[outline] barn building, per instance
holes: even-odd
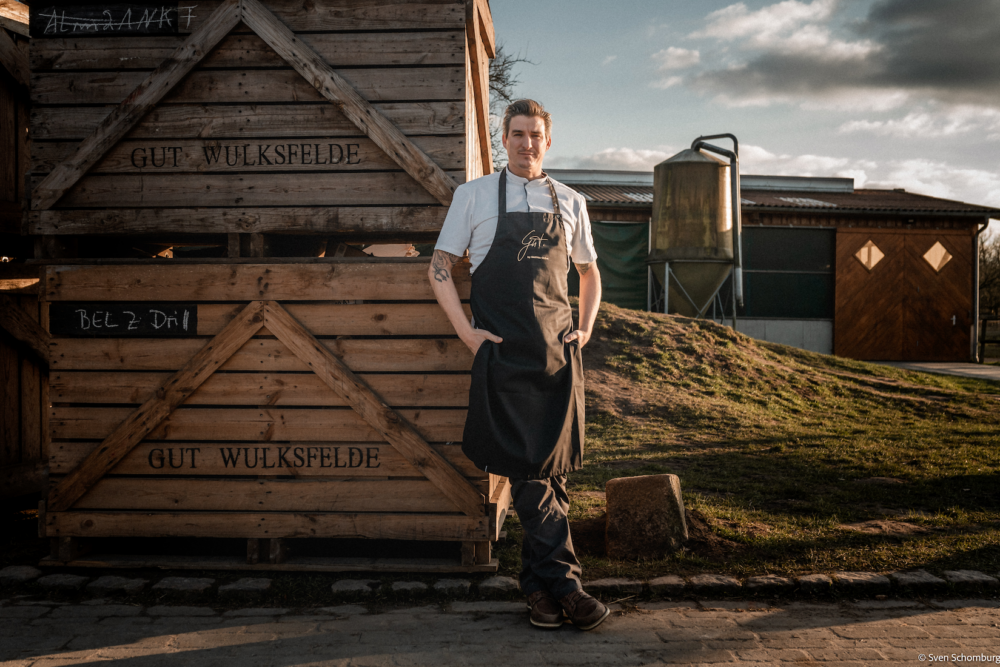
[[[862,360],[927,361],[966,361],[975,357],[977,337],[977,239],[991,218],[1000,218],[1000,210],[896,190],[856,189],[852,179],[775,176],[741,176],[745,304],[738,310],[737,329],[756,338]],[[653,198],[653,172],[550,170],[551,176],[577,189],[587,198],[608,301],[630,308],[646,308],[647,294],[646,252]],[[729,294],[728,283],[719,292]]]

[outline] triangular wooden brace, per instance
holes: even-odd
[[[145,437],[158,426],[210,376],[249,340],[263,325],[264,301],[252,301],[235,318],[182,368],[169,378],[160,389],[122,423],[68,475],[53,488],[49,495],[47,507],[52,511],[66,511],[111,470]]]
[[[485,513],[485,497],[424,440],[408,422],[380,398],[363,379],[359,377],[323,345],[276,301],[267,301],[264,313],[264,325],[274,335],[341,397],[370,425],[380,433],[387,441],[466,515],[479,518]]]

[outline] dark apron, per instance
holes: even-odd
[[[519,479],[543,479],[581,468],[584,421],[584,393],[582,360],[578,342],[563,343],[563,338],[575,328],[568,299],[567,277],[570,265],[562,219],[554,187],[546,176],[555,213],[506,212],[506,169],[500,174],[497,228],[492,246],[472,277],[471,306],[475,326],[502,337],[503,343],[483,342],[473,364],[468,415],[463,438],[463,452],[483,471]]]

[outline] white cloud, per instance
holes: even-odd
[[[868,133],[883,136],[906,138],[918,137],[923,139],[948,137],[971,132],[987,132],[990,140],[1000,140],[1000,110],[974,106],[959,106],[941,111],[933,110],[912,111],[902,118],[894,118],[886,120],[854,120],[842,124],[838,130],[842,133]]]
[[[692,50],[676,47],[670,47],[655,53],[651,56],[653,60],[659,62],[658,70],[663,71],[688,68],[698,64],[700,61],[700,53],[696,50]]]
[[[944,162],[921,159],[891,161],[873,183],[871,187],[903,188],[910,192],[986,206],[1000,207],[1000,177],[997,173],[954,166]]]
[[[678,152],[678,150],[668,146],[660,146],[655,149],[609,148],[590,155],[548,159],[545,165],[554,168],[649,171],[656,165]]]
[[[868,179],[868,172],[877,168],[877,163],[867,160],[853,160],[849,158],[805,154],[801,155],[776,154],[756,145],[742,145],[740,151],[741,171],[748,174],[802,176],[834,176],[855,179],[855,187],[863,187]]]
[[[706,18],[707,25],[703,30],[692,33],[691,37],[700,38],[709,37],[725,40],[747,37],[768,41],[777,35],[791,31],[806,23],[828,20],[832,14],[837,4],[836,0],[816,0],[808,4],[794,0],[786,0],[755,11],[749,11],[746,5],[741,2],[710,13]]]
[[[650,84],[651,87],[662,89],[667,89],[676,85],[682,82],[683,78],[679,76],[670,76],[655,81]]]
[[[608,55],[610,56],[605,57],[603,61],[602,60],[602,65],[607,65],[616,60],[619,57],[616,55]]]

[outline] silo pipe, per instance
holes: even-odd
[[[697,151],[703,149],[711,151],[729,158],[730,164],[730,177],[733,224],[733,261],[734,267],[733,286],[735,298],[741,308],[744,304],[742,268],[741,215],[740,180],[739,172],[738,139],[732,133],[706,135],[698,137],[692,144],[691,149]],[[731,151],[706,143],[706,139],[728,138],[732,140],[734,149]]]

